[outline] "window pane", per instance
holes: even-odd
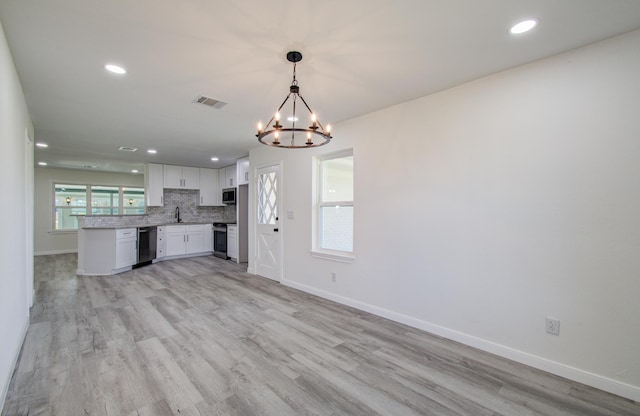
[[[54,230],[75,230],[79,227],[76,215],[86,215],[87,195],[85,185],[54,184]]]
[[[322,185],[321,198],[322,202],[353,201],[353,155],[325,160],[321,161]]]
[[[136,215],[145,213],[145,203],[144,188],[125,187],[127,188],[123,188],[123,199],[122,206],[124,207],[123,212],[124,215]]]
[[[55,207],[55,230],[74,230],[78,228],[77,215],[86,215],[86,208],[79,208],[68,206],[63,207]]]
[[[117,210],[119,198],[119,188],[110,186],[91,186],[91,195],[92,215],[113,215],[117,214]],[[115,213],[111,208],[116,208]]]
[[[320,246],[324,249],[353,252],[353,206],[337,206],[325,207],[320,207],[321,234],[320,239]]]
[[[141,215],[145,213],[145,212],[144,208],[132,207],[134,208],[128,207],[124,207],[123,210],[123,215]]]
[[[57,184],[54,186],[55,200],[55,206],[86,206],[86,186],[82,185],[73,185]]]
[[[118,215],[119,210],[118,207],[102,207],[98,208],[94,207],[91,210],[91,215]]]

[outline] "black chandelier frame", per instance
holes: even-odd
[[[290,88],[290,92],[278,108],[276,112],[269,120],[263,130],[261,123],[258,126],[258,132],[256,135],[260,143],[270,146],[284,148],[309,148],[322,146],[330,142],[332,138],[330,125],[323,126],[311,108],[300,94],[300,89],[296,76],[296,64],[302,60],[302,54],[297,51],[289,51],[286,56],[287,60],[293,63],[293,79]],[[311,121],[311,125],[306,128],[296,127],[296,122],[299,120],[296,114],[298,98],[310,114]],[[280,122],[281,110],[291,98],[292,104],[292,113],[289,119],[292,122],[291,127],[284,127]],[[304,135],[305,139],[304,143],[297,144],[295,140],[299,140],[299,136],[296,138],[296,133]],[[283,144],[281,140],[290,140],[289,144]],[[273,140],[269,142],[266,138],[273,136]],[[313,141],[318,138],[322,139],[319,141]]]

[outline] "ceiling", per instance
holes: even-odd
[[[36,149],[35,162],[46,161],[50,166],[120,172],[141,171],[144,163],[151,162],[203,167],[223,167],[248,154],[248,150],[259,145],[254,133],[258,119],[267,120],[287,94],[293,66],[284,59],[288,50],[299,50],[304,56],[296,70],[302,94],[324,123],[335,123],[625,32],[640,28],[640,1],[634,0],[286,0],[106,0],[0,0],[0,18],[15,62],[35,128],[35,141],[48,143],[48,149]],[[509,26],[528,16],[540,19],[540,24],[530,33],[516,36],[508,34]],[[200,94],[229,103],[218,110],[193,102]],[[127,75],[113,75],[103,68],[109,62],[126,67]],[[138,152],[118,151],[119,146],[138,147]],[[340,140],[339,124],[332,132],[335,142]],[[155,156],[145,152],[150,148],[158,150]]]

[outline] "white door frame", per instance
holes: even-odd
[[[253,197],[254,202],[253,207],[253,229],[254,239],[253,243],[254,247],[253,260],[254,267],[253,273],[260,275],[260,269],[258,260],[259,230],[257,217],[259,200],[258,195],[258,176],[261,169],[277,166],[279,168],[278,173],[278,219],[278,232],[279,236],[278,247],[279,251],[278,256],[279,269],[276,281],[280,282],[283,280],[284,270],[283,257],[284,235],[285,233],[282,212],[284,190],[283,181],[283,160],[278,162],[259,165],[252,169],[254,186]]]
[[[28,129],[25,127],[25,161],[24,185],[25,221],[25,247],[26,253],[25,271],[27,299],[28,308],[33,306],[35,286],[34,283],[34,187],[34,142],[29,133]]]

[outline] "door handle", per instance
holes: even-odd
[[[273,230],[274,232],[278,232],[280,230],[278,228],[274,228]]]

